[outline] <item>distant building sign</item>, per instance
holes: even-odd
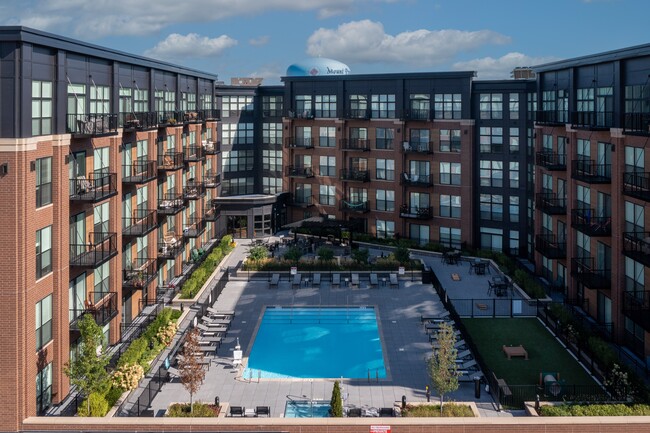
[[[335,60],[323,58],[312,58],[304,61],[293,64],[287,69],[287,76],[320,76],[343,75],[347,75],[351,73],[351,71],[349,67],[343,63]]]
[[[370,433],[391,433],[391,426],[387,425],[371,425],[370,428]]]

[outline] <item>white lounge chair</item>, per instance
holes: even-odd
[[[279,274],[273,274],[270,281],[270,288],[278,288],[279,284],[280,276]]]
[[[391,273],[390,276],[390,282],[391,288],[399,288],[399,284],[397,274]]]
[[[292,288],[300,288],[302,280],[301,276],[302,275],[298,273],[294,275],[294,276],[292,284]]]
[[[241,366],[243,361],[243,351],[241,350],[234,350],[233,353],[233,359],[232,364],[234,368]]]
[[[359,274],[354,273],[354,274],[351,275],[351,282],[352,288],[357,287],[355,288],[359,288]]]
[[[370,287],[373,288],[377,288],[378,286],[378,279],[377,274],[372,273],[371,275],[370,273]]]
[[[319,273],[315,273],[313,277],[313,285],[316,286],[320,286],[321,280],[321,274]]]
[[[340,274],[333,274],[332,277],[332,287],[340,287]]]

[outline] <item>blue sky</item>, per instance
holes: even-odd
[[[0,22],[4,25],[23,25],[83,40],[114,49],[156,58],[217,74],[228,83],[231,77],[246,76],[265,77],[264,84],[277,84],[290,64],[314,56],[332,58],[346,63],[353,73],[477,70],[479,79],[507,78],[513,67],[532,65],[650,42],[647,20],[650,15],[650,0],[640,0],[343,0],[0,0]]]

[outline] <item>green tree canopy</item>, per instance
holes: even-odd
[[[332,261],[334,257],[334,252],[331,248],[325,247],[320,247],[317,251],[318,256],[321,261],[326,262]]]
[[[455,347],[456,339],[452,326],[444,322],[437,334],[438,347],[428,361],[428,373],[432,381],[432,387],[437,391],[440,396],[440,402],[441,414],[443,405],[444,395],[459,389],[457,366],[456,364],[457,350]]]
[[[257,262],[267,258],[269,255],[269,250],[264,246],[256,246],[249,249],[249,258],[254,261]]]
[[[330,411],[332,417],[343,417],[343,407],[340,386],[338,379],[334,384],[332,395],[330,403]]]

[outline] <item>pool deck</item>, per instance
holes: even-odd
[[[246,358],[250,352],[255,332],[265,305],[302,306],[343,306],[371,305],[377,308],[385,360],[390,374],[388,379],[342,380],[344,404],[356,407],[391,407],[405,396],[408,402],[426,402],[425,387],[430,381],[426,372],[426,359],[432,350],[419,316],[444,313],[444,308],[432,285],[400,280],[400,289],[381,288],[370,289],[362,282],[360,289],[332,288],[328,280],[317,287],[293,289],[288,281],[282,281],[277,289],[270,289],[267,281],[230,281],[212,307],[221,310],[235,310],[236,315],[217,356],[213,356],[202,387],[194,397],[195,401],[213,402],[217,395],[222,403],[249,408],[257,406],[270,406],[273,418],[283,416],[287,399],[330,400],[334,380],[310,379],[251,379],[239,377],[238,370],[232,367],[232,354],[238,338]],[[483,391],[480,399],[474,399],[474,383],[461,383],[459,389],[444,399],[459,401],[476,401],[482,416],[512,416],[511,412],[495,412],[490,396]],[[171,402],[189,402],[189,394],[178,381],[165,384],[152,403],[153,413],[162,413]],[[232,260],[236,260],[248,250],[246,240],[240,240]],[[457,267],[464,268],[463,277],[470,267],[465,263]],[[468,288],[476,286],[471,281],[466,280]],[[431,401],[437,401],[438,397],[432,392]],[[430,258],[433,266],[440,258]],[[441,265],[448,269],[456,266]],[[484,281],[484,276],[474,276]]]

